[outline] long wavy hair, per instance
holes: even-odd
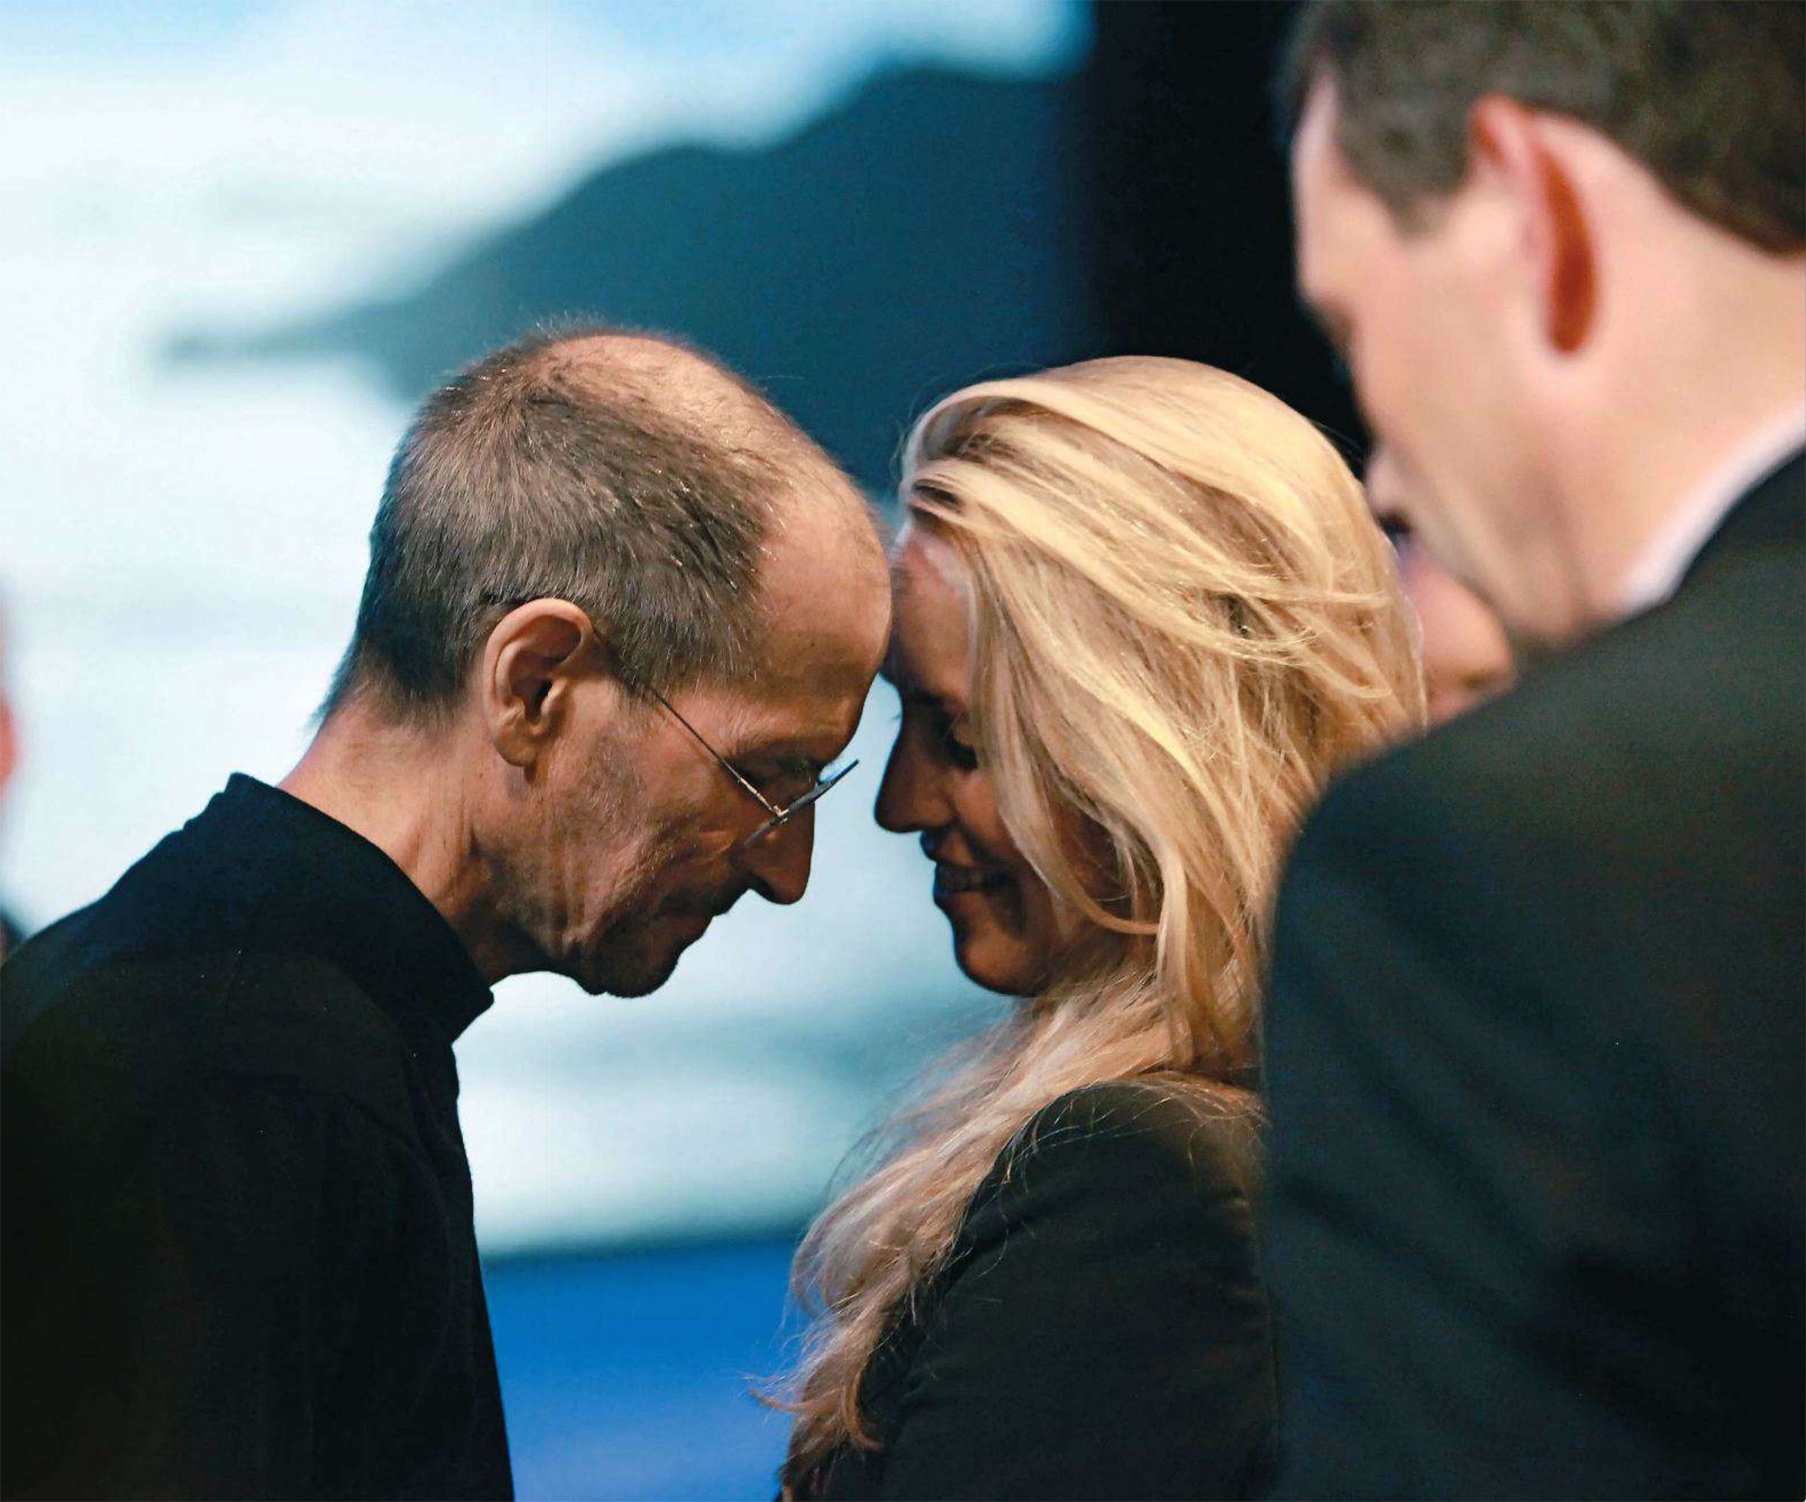
[[[1006,827],[1075,930],[1046,986],[935,1077],[918,1104],[875,1135],[866,1160],[877,1165],[817,1219],[797,1253],[792,1290],[813,1321],[798,1369],[778,1402],[796,1414],[784,1482],[798,1496],[837,1446],[873,1443],[861,1416],[861,1377],[886,1332],[944,1261],[973,1192],[1036,1111],[1074,1087],[1151,1073],[1216,1099],[1225,1113],[1247,1113],[1270,913],[1281,862],[1306,810],[1334,770],[1422,721],[1423,697],[1412,633],[1387,547],[1343,458],[1310,423],[1269,393],[1225,372],[1177,359],[1116,357],[972,386],[942,400],[916,424],[903,454],[902,494],[914,517],[950,540],[968,587],[972,728]]]

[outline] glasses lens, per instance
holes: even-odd
[[[741,849],[753,846],[770,836],[816,802],[850,773],[859,764],[856,758],[830,775],[817,782],[812,788],[758,828],[742,842]]]

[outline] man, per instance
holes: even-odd
[[[379,510],[356,632],[312,747],[279,789],[237,776],[201,815],[156,848],[96,905],[52,927],[7,964],[4,1003],[4,1489],[8,1495],[498,1497],[512,1489],[477,1257],[451,1047],[505,975],[553,969],[596,993],[638,996],[663,984],[685,948],[744,893],[794,903],[810,875],[812,797],[855,727],[888,631],[886,564],[859,494],[816,447],[751,389],[703,357],[654,339],[594,333],[531,339],[480,362],[428,401],[399,448]]]
[[[1280,901],[1265,1062],[1273,1125],[1268,1236],[1281,1339],[1283,1492],[1303,1496],[1802,1496],[1803,726],[1803,439],[1806,435],[1806,260],[1802,260],[1802,8],[1795,4],[1333,4],[1306,13],[1291,67],[1300,289],[1341,348],[1406,519],[1433,552],[1501,615],[1528,670],[1518,689],[1345,779],[1306,828]]]

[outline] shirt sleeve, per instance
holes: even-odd
[[[1077,1093],[1039,1117],[1010,1161],[975,1201],[955,1255],[954,1269],[904,1380],[898,1428],[883,1465],[883,1495],[896,1498],[1169,1497],[1247,1495],[1259,1487],[1271,1458],[1274,1400],[1270,1336],[1254,1251],[1249,1204],[1240,1182],[1191,1113],[1147,1089],[1103,1089]]]
[[[403,1420],[410,1395],[406,1371],[370,1359],[373,1329],[407,1315],[393,1303],[430,1310],[434,1293],[408,1276],[445,1263],[418,1250],[441,1220],[430,1174],[409,1144],[351,1100],[277,1079],[217,1076],[169,1091],[89,1137],[56,1139],[50,1160],[32,1163],[31,1234],[9,1236],[7,1430],[27,1437],[6,1465],[9,1494],[223,1497],[318,1496],[334,1492],[340,1458],[358,1444],[372,1400],[385,1402],[389,1420]]]

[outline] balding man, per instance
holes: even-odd
[[[401,443],[379,508],[355,634],[311,749],[279,788],[240,776],[91,907],[53,926],[8,963],[4,1001],[4,1489],[8,1495],[503,1497],[512,1488],[458,1121],[452,1044],[510,974],[556,970],[593,993],[644,994],[668,979],[681,953],[745,892],[794,903],[809,879],[812,805],[855,727],[888,631],[885,561],[859,494],[814,445],[749,387],[705,358],[658,340],[590,333],[531,339],[481,361],[429,400]]]

